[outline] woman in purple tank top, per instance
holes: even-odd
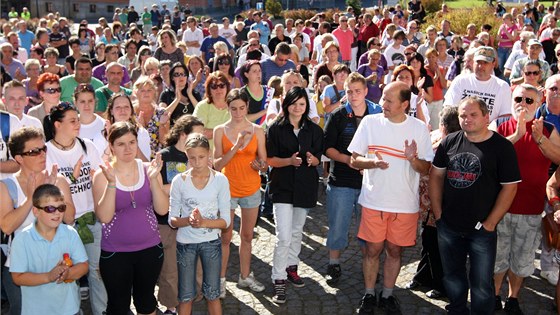
[[[113,162],[101,167],[94,176],[93,191],[96,215],[103,225],[101,245],[100,270],[108,295],[107,314],[128,314],[132,292],[137,312],[143,314],[155,314],[157,301],[154,295],[155,285],[160,272],[163,260],[163,252],[157,222],[154,211],[161,215],[168,213],[169,201],[164,192],[160,172],[162,165],[160,154],[149,165],[136,158],[138,148],[136,127],[128,122],[117,122],[110,127],[108,139],[109,145],[114,157]]]

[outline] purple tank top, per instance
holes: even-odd
[[[133,192],[136,208],[133,207],[132,202],[131,192],[122,190],[117,187],[116,196],[116,208],[114,216],[111,222],[102,226],[102,232],[101,249],[110,252],[130,252],[137,251],[152,247],[160,243],[160,237],[158,227],[158,223],[154,211],[149,181],[145,170],[142,164],[139,164],[139,171],[144,172],[144,182],[141,188]]]

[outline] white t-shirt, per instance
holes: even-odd
[[[8,155],[8,149],[7,142],[4,142],[4,136],[2,133],[2,128],[0,128],[0,163],[8,160],[12,157]],[[10,134],[12,134],[21,127],[19,119],[14,114],[9,114],[9,129]],[[0,173],[0,179],[6,178],[12,175],[11,173]],[[4,124],[4,115],[0,115],[0,125]]]
[[[93,174],[102,162],[101,156],[93,142],[88,139],[83,139],[87,150],[87,154],[78,140],[76,140],[73,148],[67,151],[60,150],[50,141],[46,144],[48,149],[47,154],[47,164],[46,169],[51,169],[53,164],[58,164],[58,173],[64,176],[69,184],[72,197],[76,210],[75,219],[86,213],[94,210],[94,204],[92,190],[92,182]],[[83,156],[81,169],[78,177],[73,184],[70,177],[73,173],[74,167],[81,156]]]
[[[270,116],[268,115],[273,115],[277,116],[282,112],[281,103],[280,99],[272,99],[269,104],[267,108],[266,118]],[[308,118],[311,119],[317,118],[319,117],[316,103],[312,99],[308,92],[307,91],[310,105],[309,113],[308,114]]]
[[[95,145],[98,151],[99,152],[103,152],[105,140],[103,135],[103,131],[105,128],[105,120],[95,113],[95,119],[91,124],[87,124],[81,123],[79,135],[82,139],[88,139],[92,141]]]
[[[189,28],[183,32],[182,42],[194,41],[198,41],[200,45],[201,45],[204,38],[203,31],[197,28],[193,31]],[[186,54],[188,55],[195,56],[199,56],[201,55],[200,46],[198,47],[187,47],[187,51]]]
[[[231,26],[226,29],[222,27],[219,30],[219,35],[225,38],[229,42],[232,47],[235,46],[234,39],[234,37],[236,34],[235,30]]]
[[[401,64],[406,64],[406,58],[404,52],[405,47],[401,44],[399,48],[394,48],[392,44],[386,48],[385,53],[383,53],[386,59],[388,67],[393,66],[395,67]],[[391,83],[392,79],[393,70],[389,70],[388,74],[385,77],[385,84]]]
[[[434,155],[428,130],[423,122],[415,118],[407,116],[405,121],[397,124],[391,122],[382,114],[378,114],[365,116],[359,126],[348,148],[348,152],[354,152],[367,157],[373,157],[375,151],[381,154],[382,158],[389,163],[389,167],[384,170],[375,168],[364,171],[361,191],[358,202],[364,207],[381,211],[397,213],[416,213],[419,209],[419,186],[420,174],[413,169],[410,163],[404,156],[404,150],[405,140],[411,141],[415,140],[417,144],[418,158],[428,161],[432,161]]]
[[[504,115],[511,114],[511,99],[512,93],[509,85],[504,81],[492,75],[490,79],[486,81],[478,81],[474,73],[469,74],[463,74],[458,76],[454,79],[445,96],[444,105],[458,106],[461,100],[468,96],[477,96],[485,101],[490,112],[490,121],[492,121],[500,116]]]
[[[20,127],[25,127],[29,126],[36,127],[42,130],[43,130],[43,126],[41,121],[35,117],[27,115],[28,114],[23,114],[21,120],[19,120],[20,122]]]
[[[316,51],[317,53],[317,61],[319,64],[322,63],[322,50],[323,46],[322,45],[322,36],[324,35],[319,35],[315,37],[313,44],[313,51]],[[333,41],[335,42],[338,47],[339,45],[338,39],[335,36],[330,33],[329,34],[333,36]],[[305,45],[305,40],[304,43]]]
[[[412,93],[411,94],[410,107],[408,115],[412,117],[417,117],[416,113],[417,111],[417,105],[418,97],[416,94]],[[422,112],[426,120],[426,125],[428,125],[430,121],[429,109],[428,108],[425,101],[423,99],[420,105]]]

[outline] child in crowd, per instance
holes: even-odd
[[[50,184],[45,184],[38,187],[33,194],[33,211],[36,221],[28,226],[14,238],[11,249],[10,264],[10,270],[15,284],[21,286],[22,296],[22,314],[50,314],[73,315],[80,312],[80,300],[78,286],[75,280],[86,274],[88,270],[88,265],[86,251],[78,234],[72,227],[62,224],[63,214],[66,209],[63,196],[58,187]],[[70,266],[63,260],[63,256],[67,253],[74,264]]]
[[[187,140],[185,148],[189,163],[192,168],[174,178],[171,185],[170,198],[169,224],[173,227],[178,228],[177,237],[177,253],[179,284],[179,315],[191,314],[193,301],[197,295],[196,281],[197,259],[201,260],[203,272],[202,292],[207,301],[209,314],[221,314],[220,291],[221,249],[220,233],[222,229],[226,229],[230,223],[230,192],[228,180],[223,174],[213,170],[210,166],[210,145],[208,139],[201,134],[193,133]]]

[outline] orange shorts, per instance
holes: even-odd
[[[362,207],[361,221],[359,228],[358,237],[363,240],[373,243],[380,243],[386,240],[394,244],[402,247],[415,245],[416,241],[419,213],[395,213],[380,211]]]

